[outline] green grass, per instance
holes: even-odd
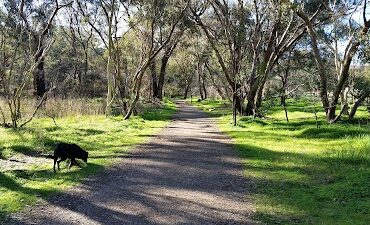
[[[31,166],[21,170],[6,170],[0,171],[0,222],[10,213],[21,210],[24,206],[32,204],[39,199],[46,198],[82,181],[83,178],[100,171],[104,168],[112,164],[121,156],[127,153],[131,146],[145,141],[152,135],[167,124],[170,117],[176,109],[173,103],[166,101],[165,108],[148,110],[137,116],[133,116],[131,120],[125,121],[122,116],[115,117],[95,116],[68,117],[56,119],[57,126],[56,127],[51,119],[43,118],[36,119],[25,128],[19,129],[8,129],[0,128],[0,158],[5,159],[15,155],[32,155],[52,153],[53,146],[60,141],[77,143],[83,148],[89,151],[89,157],[88,164],[80,169],[75,167],[69,171],[66,168],[66,164],[61,165],[61,171],[55,174],[52,172],[52,160],[48,163],[43,165]]]
[[[350,123],[345,120],[339,123],[330,125],[326,123],[323,113],[319,113],[318,129],[313,113],[313,108],[308,107],[308,102],[290,102],[288,107],[290,122],[286,122],[283,107],[275,106],[265,109],[266,119],[254,119],[250,117],[239,117],[236,128],[231,123],[232,119],[230,107],[225,111],[228,104],[222,101],[214,100],[209,100],[194,104],[217,118],[221,129],[232,137],[236,148],[243,160],[245,168],[245,175],[248,180],[250,195],[256,211],[255,218],[266,224],[333,224],[363,225],[370,223],[370,134],[369,115],[365,108],[361,108],[358,114],[359,117],[355,123]]]

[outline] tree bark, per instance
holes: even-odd
[[[203,90],[201,82],[201,76],[199,70],[198,71],[198,88],[201,99],[202,100],[204,100]]]
[[[166,69],[169,58],[168,56],[163,56],[162,60],[161,61],[161,67],[159,76],[158,85],[158,93],[156,97],[161,100],[163,99],[163,92],[164,80],[166,72]]]
[[[168,61],[177,45],[177,41],[176,43],[165,48],[165,51],[161,61],[161,66],[158,83],[158,93],[156,97],[161,100],[163,99],[163,94],[164,80],[165,78]]]
[[[329,122],[335,118],[335,107],[334,110],[329,110],[332,108],[331,107],[329,103],[327,92],[327,76],[325,70],[324,64],[320,55],[317,42],[317,35],[315,31],[312,23],[308,17],[307,15],[300,11],[297,11],[297,15],[304,21],[309,35],[310,36],[312,49],[316,65],[318,69],[318,71],[320,78],[320,95],[321,101],[326,112],[327,118]]]
[[[349,115],[349,108],[347,98],[347,88],[344,88],[340,94],[340,99],[342,107],[344,107],[344,109],[343,114],[345,115]]]
[[[205,83],[205,74],[203,74],[202,79],[202,86],[204,95],[204,99],[207,99],[207,91]]]
[[[251,90],[248,94],[247,97],[247,105],[245,111],[245,115],[249,116],[254,114],[255,110],[255,101],[256,91]]]
[[[190,88],[191,84],[191,80],[190,83],[189,81],[185,88],[184,95],[184,99],[186,99],[188,95]]]
[[[151,77],[152,91],[152,95],[153,97],[157,97],[159,96],[159,92],[158,88],[159,86],[157,82],[156,64],[156,63],[155,59],[153,59],[150,64],[149,66]]]
[[[33,78],[34,82],[34,92],[37,99],[41,99],[44,95],[46,91],[45,82],[45,78],[44,61],[44,57],[39,63],[36,68],[34,72]],[[38,61],[40,56],[36,56],[35,58],[35,62],[37,62]]]
[[[365,91],[359,98],[355,103],[352,108],[349,114],[349,118],[351,121],[354,117],[358,108],[366,98],[370,96],[370,91]]]
[[[343,62],[341,66],[340,71],[338,82],[335,87],[331,101],[329,102],[327,90],[327,76],[323,61],[320,55],[317,42],[317,35],[314,29],[312,21],[308,17],[305,13],[300,10],[296,12],[299,17],[304,21],[309,35],[311,40],[312,49],[320,78],[320,95],[323,106],[326,112],[327,120],[331,123],[337,121],[339,118],[335,114],[336,109],[340,95],[343,90],[344,84],[348,80],[350,67],[353,57],[357,51],[360,44],[364,37],[367,33],[369,29],[370,25],[370,21],[366,19],[366,1],[364,1],[363,17],[364,21],[364,26],[363,26],[359,37],[352,36],[347,44],[343,58]],[[342,107],[340,116],[345,108]]]

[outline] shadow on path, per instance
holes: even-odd
[[[123,156],[120,163],[98,175],[87,180],[81,185],[64,194],[47,199],[46,202],[14,215],[9,220],[9,224],[175,224],[255,224],[250,218],[251,210],[246,198],[246,181],[242,174],[242,166],[240,161],[233,150],[228,138],[218,131],[206,114],[181,102],[177,102],[179,110],[174,117],[174,121],[159,134],[153,137],[150,142],[139,146],[130,154]]]

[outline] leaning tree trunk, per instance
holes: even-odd
[[[161,61],[161,67],[159,76],[157,94],[158,95],[154,96],[161,100],[163,99],[163,92],[164,80],[166,72],[166,69],[170,55],[164,54],[164,55]]]
[[[312,21],[308,17],[305,13],[299,10],[297,11],[297,15],[304,21],[309,35],[310,36],[312,49],[320,78],[320,92],[321,100],[325,109],[327,117],[328,122],[333,123],[338,121],[343,112],[344,108],[343,106],[341,112],[337,117],[335,113],[340,94],[343,90],[344,84],[348,79],[350,66],[352,62],[353,57],[357,51],[360,44],[364,39],[359,37],[364,37],[367,33],[370,27],[370,21],[366,19],[365,15],[366,9],[366,1],[364,1],[363,17],[364,21],[364,25],[360,33],[357,38],[354,34],[351,38],[349,42],[345,48],[345,52],[343,58],[343,63],[341,66],[338,82],[336,85],[331,101],[329,102],[327,91],[327,80],[326,70],[324,67],[323,61],[321,57],[317,42],[317,35],[314,29]]]
[[[365,91],[359,98],[355,103],[351,110],[349,114],[349,118],[351,121],[354,117],[358,108],[366,98],[370,96],[370,91]]]
[[[184,93],[184,99],[186,99],[188,95],[190,88],[190,81],[188,85],[187,83]]]
[[[335,117],[335,108],[331,109],[329,102],[327,91],[327,76],[323,61],[320,55],[320,52],[318,46],[317,39],[317,35],[314,29],[313,25],[311,21],[306,14],[301,11],[298,10],[296,13],[305,23],[307,31],[310,37],[312,50],[320,79],[320,96],[322,104],[325,110],[327,116],[327,120],[330,121],[334,119]]]
[[[344,88],[340,94],[340,99],[342,107],[344,107],[344,111],[343,114],[345,115],[349,115],[348,96],[347,98],[348,89],[346,88]]]
[[[152,93],[153,98],[154,97],[158,97],[159,95],[159,86],[157,82],[156,64],[156,63],[155,59],[153,59],[150,63],[149,67],[151,76]]]
[[[133,87],[133,92],[135,96],[129,107],[129,108],[124,118],[126,120],[130,118],[135,109],[135,108],[140,96],[140,93],[142,81],[143,76],[148,65],[149,64],[145,64],[144,66],[137,71],[133,81],[134,82]]]
[[[159,78],[158,83],[158,93],[157,98],[161,100],[163,99],[163,93],[164,79],[166,74],[166,70],[169,59],[177,45],[177,43],[174,44],[165,48],[165,51],[161,61],[161,66]]]

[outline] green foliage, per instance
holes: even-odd
[[[288,124],[280,115],[284,114],[282,107],[273,108],[267,119],[254,119],[250,117],[239,118],[235,128],[231,123],[232,119],[230,106],[226,115],[224,102],[215,100],[193,103],[212,115],[218,117],[219,126],[234,139],[235,147],[242,158],[245,167],[244,171],[249,185],[248,189],[254,204],[256,218],[266,224],[367,224],[370,219],[368,212],[370,208],[370,127],[369,123],[363,125],[353,124],[346,122],[328,125],[323,114],[319,115],[319,128],[317,128],[312,112],[303,107],[304,101],[288,107],[288,111],[295,111]],[[370,117],[363,107],[361,113],[363,121]]]
[[[123,120],[122,116],[118,117],[92,116],[67,117],[56,119],[58,126],[55,126],[52,120],[45,118],[35,119],[27,128],[21,129],[8,129],[0,128],[0,159],[5,159],[10,157],[35,156],[42,154],[52,154],[53,146],[60,141],[74,143],[78,144],[89,152],[89,159],[87,164],[81,168],[72,167],[70,171],[67,170],[66,165],[61,165],[61,171],[55,174],[52,172],[52,159],[46,159],[46,163],[30,166],[20,169],[4,168],[0,167],[0,221],[9,213],[17,211],[41,198],[46,198],[82,181],[86,177],[97,172],[114,163],[121,157],[127,154],[130,147],[136,144],[141,143],[148,139],[151,135],[166,125],[169,118],[175,110],[175,105],[167,100],[164,107],[160,109],[154,109],[145,111],[139,116],[135,116],[128,120]]]

